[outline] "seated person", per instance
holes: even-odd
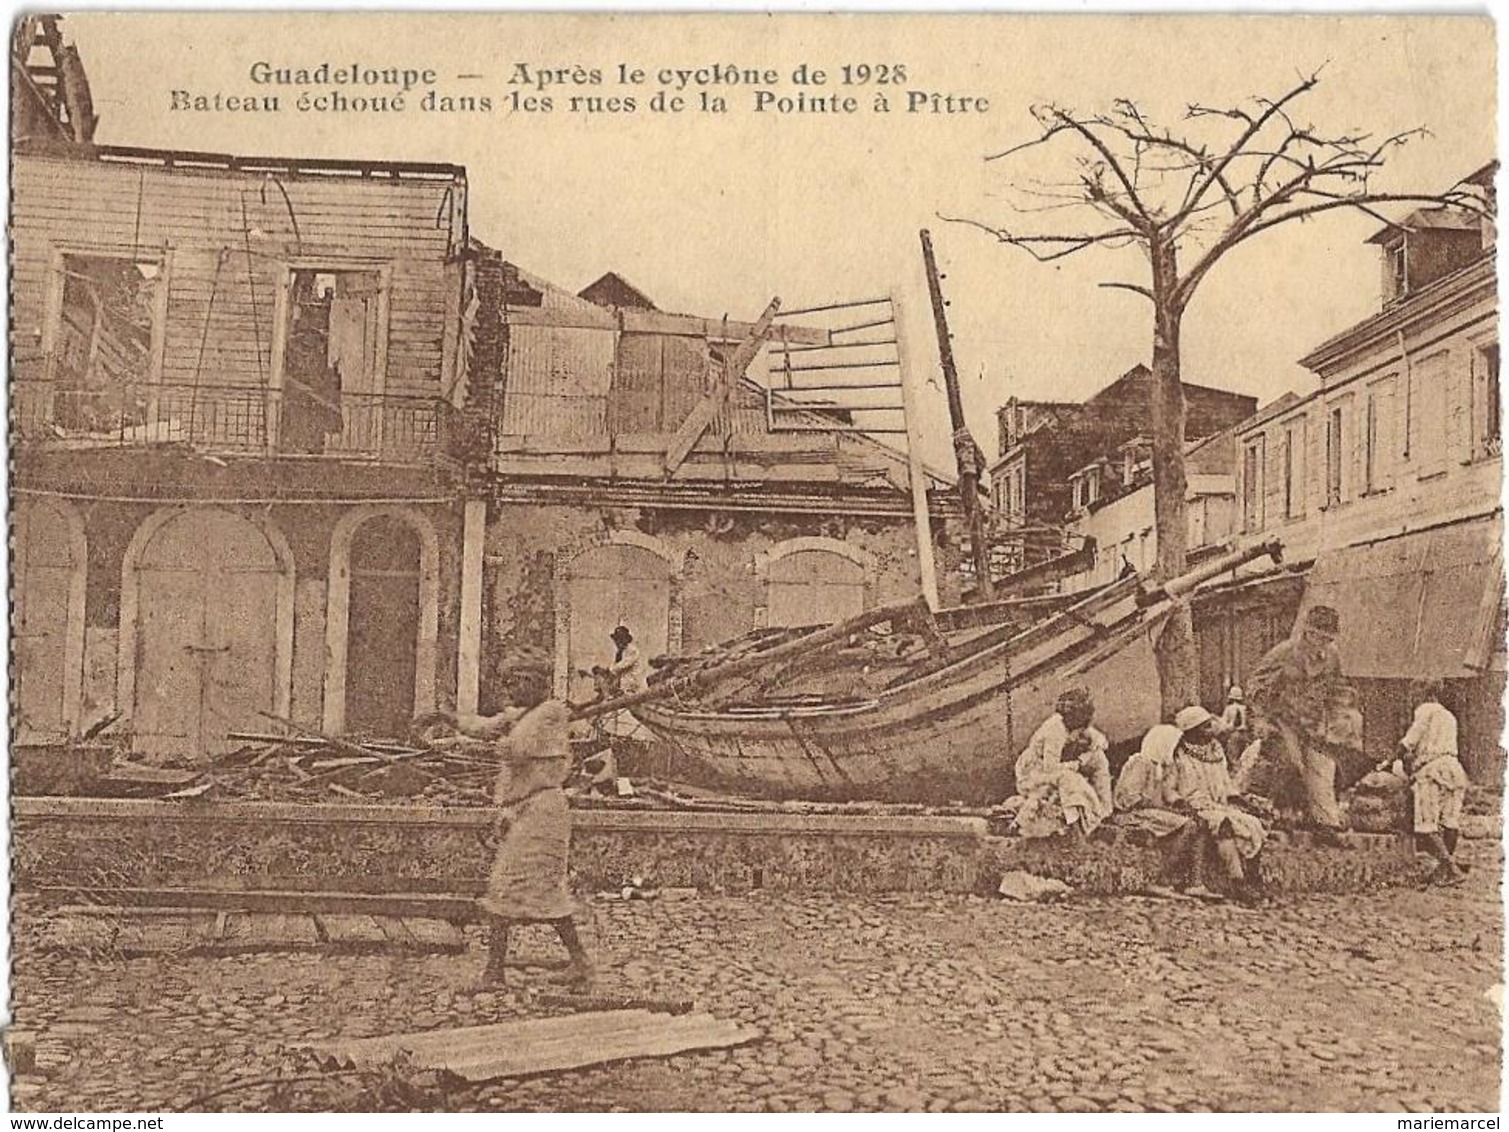
[[[1087,837],[1111,814],[1113,805],[1106,736],[1091,726],[1095,708],[1088,690],[1072,687],[1057,698],[1055,713],[1039,726],[1016,762],[1016,827],[1024,837],[1049,837],[1075,830]]]
[[[1174,780],[1169,799],[1176,811],[1193,815],[1215,842],[1216,854],[1236,898],[1246,903],[1260,902],[1262,895],[1258,858],[1267,834],[1260,820],[1232,803],[1238,794],[1232,782],[1213,716],[1201,706],[1189,706],[1175,716],[1175,725],[1181,733],[1174,755]],[[1197,883],[1188,890],[1193,895],[1214,899],[1216,895]]]
[[[1202,827],[1190,815],[1174,812],[1172,795],[1175,774],[1174,753],[1183,734],[1172,724],[1159,724],[1149,730],[1138,750],[1123,767],[1114,789],[1115,821],[1119,825],[1146,833],[1159,843],[1164,852],[1164,873],[1176,888],[1184,889],[1195,883],[1190,879],[1194,855],[1203,853],[1205,847]]]

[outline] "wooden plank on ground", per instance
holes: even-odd
[[[403,925],[410,933],[418,944],[428,949],[449,952],[459,952],[465,950],[466,942],[461,930],[453,923],[446,920],[434,918],[405,916],[402,920]]]
[[[358,914],[320,914],[317,919],[326,939],[333,945],[368,947],[385,944],[389,938],[373,916]]]
[[[726,1048],[759,1039],[759,1030],[704,1013],[674,1016],[639,1009],[572,1014],[558,1017],[322,1043],[312,1048],[327,1063],[360,1067],[389,1063],[401,1049],[420,1068],[434,1069],[472,1083],[553,1072],[633,1058],[666,1056],[702,1049]]]
[[[660,1014],[641,1024],[584,1028],[583,1032],[542,1043],[528,1041],[517,1047],[482,1046],[467,1055],[438,1060],[432,1067],[471,1083],[573,1069],[597,1064],[647,1057],[669,1056],[701,1049],[725,1048],[750,1042],[760,1035],[756,1030],[706,1015],[669,1016]],[[583,1020],[601,1015],[576,1015]]]
[[[451,893],[423,892],[370,893],[269,888],[257,889],[218,887],[162,889],[114,888],[96,890],[103,899],[116,906],[144,909],[168,906],[197,908],[206,910],[302,912],[308,914],[334,912],[393,915],[407,919],[417,917],[472,923],[482,917],[473,894],[482,892],[484,879],[457,878],[449,882],[454,887]],[[76,902],[77,886],[45,885],[26,889],[56,904]]]
[[[543,991],[534,995],[530,1001],[543,1006],[565,1007],[579,1011],[603,1011],[637,1009],[673,1015],[690,1013],[695,1007],[692,999],[655,998],[647,996],[598,992]]]
[[[576,1015],[568,1015],[513,1021],[473,1027],[435,1029],[357,1039],[335,1039],[306,1046],[328,1063],[346,1066],[380,1064],[390,1059],[401,1050],[414,1050],[422,1046],[434,1054],[472,1050],[483,1041],[502,1046],[515,1046],[527,1039],[540,1043],[562,1034],[576,1034],[582,1031]],[[620,1020],[638,1025],[652,1016],[647,1011],[622,1011]]]

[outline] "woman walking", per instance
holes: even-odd
[[[511,930],[515,924],[546,922],[552,925],[568,953],[571,962],[559,981],[582,987],[591,982],[593,967],[580,939],[575,920],[577,910],[566,885],[571,830],[570,813],[563,785],[572,767],[567,731],[570,716],[565,705],[552,699],[523,712],[515,708],[490,717],[461,717],[456,726],[462,736],[487,742],[501,764],[492,795],[498,811],[498,842],[485,893],[479,901],[489,923],[489,955],[483,981],[504,984]],[[433,745],[446,745],[431,726],[424,736]]]

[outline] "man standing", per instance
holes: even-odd
[[[611,698],[639,693],[647,689],[648,666],[628,627],[620,623],[610,635],[615,650],[614,661],[607,667],[597,666],[592,671],[604,696]],[[605,732],[616,737],[645,741],[652,737],[629,711],[619,711],[608,717],[604,722]]]
[[[1414,828],[1418,842],[1439,864],[1426,882],[1451,886],[1464,882],[1467,871],[1453,858],[1459,839],[1464,796],[1470,781],[1458,758],[1458,727],[1456,717],[1441,703],[1443,692],[1440,680],[1413,681],[1410,692],[1415,709],[1411,727],[1401,741],[1412,785],[1414,805]]]
[[[1290,638],[1274,647],[1259,663],[1249,682],[1248,691],[1262,745],[1255,761],[1244,767],[1237,782],[1238,790],[1275,798],[1283,793],[1283,784],[1297,782],[1308,822],[1317,829],[1323,842],[1335,844],[1344,822],[1335,794],[1336,763],[1325,744],[1325,730],[1330,707],[1344,685],[1337,641],[1340,632],[1339,615],[1333,607],[1320,605],[1310,608]]]

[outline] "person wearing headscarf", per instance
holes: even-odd
[[[1172,724],[1158,724],[1148,731],[1139,748],[1123,766],[1114,788],[1115,823],[1121,827],[1140,831],[1157,841],[1163,851],[1165,876],[1177,888],[1187,888],[1193,882],[1190,877],[1195,868],[1194,857],[1205,849],[1202,828],[1189,813],[1176,812],[1174,755],[1183,733]]]
[[[1091,725],[1096,705],[1086,688],[1074,687],[1063,692],[1056,701],[1055,711],[1039,726],[1014,764],[1018,797],[1015,824],[1024,837],[1050,837],[1074,830],[1087,837],[1112,813],[1113,803],[1106,737]]]
[[[1326,737],[1327,724],[1344,683],[1337,641],[1340,631],[1339,614],[1330,606],[1314,606],[1302,617],[1290,639],[1279,643],[1259,662],[1248,683],[1260,746],[1245,759],[1236,784],[1243,790],[1279,801],[1292,791],[1301,797],[1306,817],[1327,842],[1336,843],[1345,823],[1336,796],[1336,761]]]
[[[1205,708],[1194,704],[1177,712],[1174,723],[1180,734],[1174,755],[1174,774],[1169,799],[1174,808],[1194,816],[1214,841],[1216,853],[1235,896],[1245,902],[1256,902],[1262,898],[1261,877],[1257,861],[1267,835],[1260,820],[1232,803],[1238,794],[1228,771],[1225,752],[1217,732],[1217,721]],[[1187,890],[1190,894],[1213,899],[1217,896],[1200,884]]]

